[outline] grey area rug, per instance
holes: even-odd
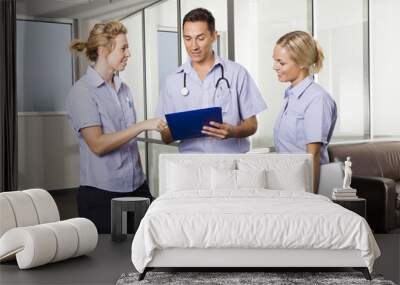
[[[384,280],[382,276],[378,275],[372,275],[373,281],[366,280],[361,272],[270,272],[148,272],[144,280],[138,281],[139,273],[132,273],[122,274],[116,284],[123,285],[169,284],[173,285],[196,284],[230,285],[263,284],[282,284],[286,285],[293,284],[325,284],[332,285],[363,284],[396,285],[392,281]]]

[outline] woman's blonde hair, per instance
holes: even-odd
[[[322,69],[323,65],[324,55],[322,49],[316,40],[309,34],[305,32],[301,31],[294,31],[289,33],[288,33],[279,38],[276,44],[284,48],[288,51],[292,58],[299,66],[307,68],[310,74],[318,73]]]
[[[117,21],[111,21],[109,22],[96,24],[92,29],[86,42],[76,39],[72,41],[69,48],[73,52],[81,52],[86,50],[85,54],[90,61],[96,62],[98,57],[98,47],[105,47],[110,52],[112,51],[115,45],[114,39],[120,34],[127,34],[127,30],[123,24]]]

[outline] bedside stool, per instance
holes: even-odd
[[[134,233],[139,226],[141,220],[144,216],[150,204],[150,200],[148,198],[140,197],[121,197],[119,198],[113,198],[111,201],[111,236],[113,241],[124,241],[127,237],[127,212],[134,212]]]
[[[338,204],[345,208],[350,210],[356,213],[365,219],[366,219],[366,199],[362,198],[353,198],[351,199],[342,200],[340,199],[332,199],[333,202]]]

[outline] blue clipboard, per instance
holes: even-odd
[[[207,136],[201,132],[204,126],[210,126],[209,123],[211,121],[222,123],[222,111],[221,107],[212,107],[210,108],[200,109],[182,112],[173,113],[167,114],[165,116],[173,138],[175,140],[179,140],[202,137]]]

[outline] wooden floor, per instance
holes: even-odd
[[[109,235],[100,235],[98,245],[95,251],[88,255],[55,263],[32,269],[26,270],[19,270],[15,262],[4,263],[0,265],[0,285],[17,284],[115,284],[122,273],[134,271],[130,256],[132,236],[125,241],[118,243],[112,242]],[[382,256],[375,262],[374,272],[383,274],[386,279],[391,280],[400,285],[400,234],[393,235],[375,235],[376,239],[382,252]]]

